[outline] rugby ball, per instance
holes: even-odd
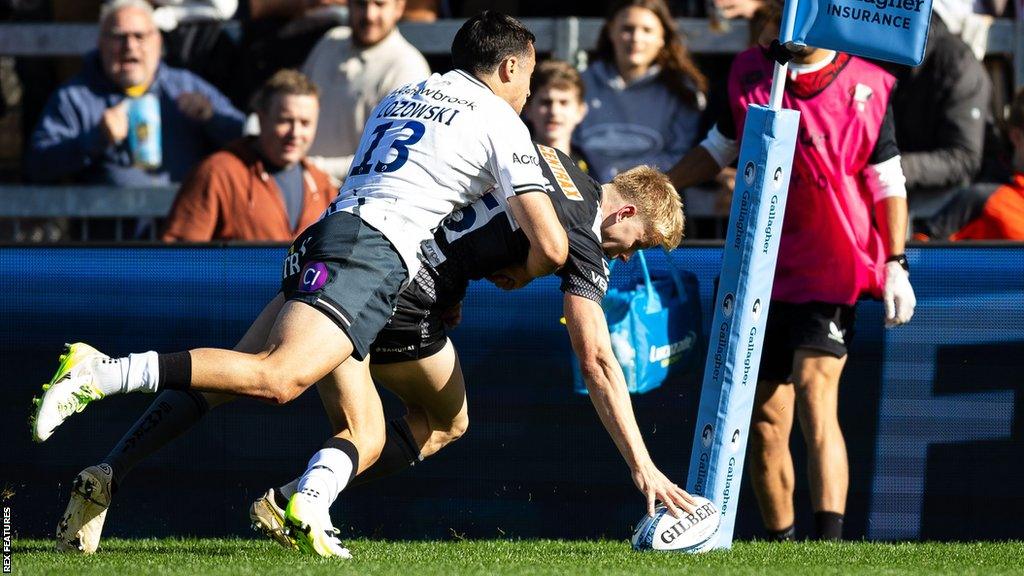
[[[700,553],[712,549],[716,542],[720,525],[721,516],[716,506],[704,497],[694,496],[696,503],[696,510],[693,514],[683,513],[677,520],[664,505],[656,507],[654,516],[644,516],[637,526],[631,539],[633,550],[658,550]]]

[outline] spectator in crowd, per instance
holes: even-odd
[[[405,84],[426,79],[431,74],[426,60],[401,34],[396,27],[405,7],[405,0],[352,0],[349,7],[351,27],[338,27],[329,31],[314,48],[302,69],[323,90],[320,130],[309,153],[313,161],[339,182],[345,179],[360,140],[366,119],[378,102],[391,91]]]
[[[445,8],[446,0],[406,0],[406,6],[402,18],[403,21],[416,22],[433,22],[440,18],[451,17],[450,13]]]
[[[796,413],[807,445],[808,471],[817,538],[840,539],[848,486],[846,447],[837,417],[839,384],[853,330],[857,301],[865,296],[883,299],[887,326],[908,322],[916,302],[903,253],[907,214],[904,183],[892,123],[890,95],[896,79],[868,60],[808,46],[794,54],[782,107],[800,111],[800,136],[797,142],[768,318],[752,418],[749,469],[765,525],[774,539],[794,538],[794,470],[788,442]],[[761,47],[753,47],[736,56],[729,78],[729,107],[703,142],[684,157],[670,174],[677,189],[702,180],[737,158],[747,104],[767,102],[775,63]],[[777,38],[781,8],[775,5],[770,23],[762,33],[762,41]]]
[[[712,0],[708,6],[714,6],[715,12],[715,16],[726,19],[742,19],[749,20],[753,19],[758,10],[765,6],[765,0]]]
[[[932,5],[934,14],[939,16],[950,32],[960,38],[970,47],[976,58],[980,61],[984,59],[987,48],[989,32],[995,17],[1002,16],[1011,4],[1008,0],[934,0]]]
[[[259,136],[242,138],[206,159],[192,172],[183,184],[171,210],[163,237],[165,241],[258,240],[289,241],[320,216],[337,193],[327,175],[306,161],[306,154],[316,134],[319,109],[317,87],[301,73],[293,70],[282,70],[271,77],[254,98],[254,107],[259,118],[261,130]]]
[[[945,202],[954,191],[969,185],[981,166],[986,123],[991,95],[991,85],[985,70],[965,43],[951,33],[941,18],[933,13],[924,60],[921,65],[912,68],[902,67],[897,73],[897,86],[893,99],[897,141],[900,147],[912,220],[922,213],[929,213]]]
[[[576,131],[575,140],[590,161],[593,175],[600,181],[609,181],[619,172],[644,163],[665,171],[695,144],[704,103],[706,80],[688,54],[664,0],[620,0],[614,4],[600,34],[594,63],[583,74],[589,112]]]
[[[587,114],[583,81],[578,71],[567,62],[556,60],[549,60],[538,64],[531,79],[530,98],[527,103],[524,113],[536,142],[560,150],[571,158],[584,173],[589,173],[589,166],[581,150],[571,143],[572,132]]]
[[[348,21],[347,0],[240,0],[234,19],[239,23],[240,35],[232,39],[234,43],[229,74],[218,84],[239,108],[248,107],[252,95],[276,72],[283,69],[300,68],[314,46],[327,31]]]
[[[178,181],[211,150],[241,135],[244,118],[216,89],[190,72],[175,69],[161,63],[161,38],[154,24],[152,7],[142,0],[115,0],[103,8],[100,19],[99,52],[86,55],[83,71],[51,96],[32,135],[26,159],[27,174],[34,181],[48,181],[71,178],[77,182],[131,186],[153,186]],[[147,116],[141,103],[156,104],[148,111],[157,118]],[[132,145],[147,142],[147,153]],[[134,127],[132,117],[143,118]],[[154,128],[158,117],[159,129]]]
[[[1024,240],[1024,89],[1018,91],[1011,105],[1007,129],[1012,148],[1012,166],[1013,174],[1008,182],[1002,185],[979,183],[961,191],[933,217],[926,221],[922,239],[981,240]]]
[[[223,24],[234,16],[238,8],[239,0],[149,0],[154,7],[154,22],[163,35],[164,49],[164,62],[172,66],[190,70],[220,88],[227,84],[235,56],[235,43],[225,30]]]

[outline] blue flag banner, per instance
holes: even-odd
[[[687,482],[687,490],[692,494],[702,495],[715,503],[723,515],[715,548],[731,548],[738,498],[769,303],[771,294],[800,116],[795,110],[774,110],[752,104],[748,109],[744,127],[721,275],[716,297]]]
[[[790,43],[834,50],[869,58],[916,66],[922,61],[929,30],[932,0],[787,0],[780,32],[780,41],[783,45]]]

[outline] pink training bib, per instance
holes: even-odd
[[[862,176],[877,142],[895,79],[880,67],[855,57],[838,53],[832,63],[818,71],[803,74],[788,82],[782,108],[800,110],[801,116],[786,213],[783,225],[772,299],[795,303],[818,301],[840,304],[852,304],[864,293],[880,298],[884,273],[884,244],[880,233],[873,225],[873,200]],[[773,63],[758,46],[737,55],[730,72],[729,98],[738,133],[742,134],[747,104],[766,104],[769,97]]]

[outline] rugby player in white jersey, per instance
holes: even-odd
[[[534,35],[514,19],[494,12],[484,12],[466,21],[452,42],[453,71],[394,91],[374,109],[340,196],[319,221],[297,237],[284,261],[282,291],[267,305],[234,350],[203,348],[168,354],[149,352],[110,359],[82,342],[70,345],[36,406],[31,425],[34,440],[45,441],[69,415],[82,411],[89,402],[119,393],[179,390],[248,396],[283,405],[320,380],[344,382],[346,372],[360,373],[370,345],[391,315],[399,293],[419,271],[418,249],[444,217],[495,187],[508,192],[508,206],[531,241],[525,267],[533,274],[547,274],[563,264],[567,256],[567,239],[544,188],[545,181],[538,165],[516,160],[534,149],[520,117],[535,62]],[[375,462],[384,443],[384,420],[379,398],[373,386],[346,385],[343,394],[353,411],[346,434],[334,438],[313,457],[296,497],[288,507],[289,519],[305,531],[299,541],[303,548],[323,555],[348,556],[335,537],[327,509],[352,476]],[[66,548],[90,551],[92,539],[81,533],[92,511],[79,518],[63,518],[57,534]],[[103,479],[101,471],[77,483],[83,502],[96,503],[96,487]]]

